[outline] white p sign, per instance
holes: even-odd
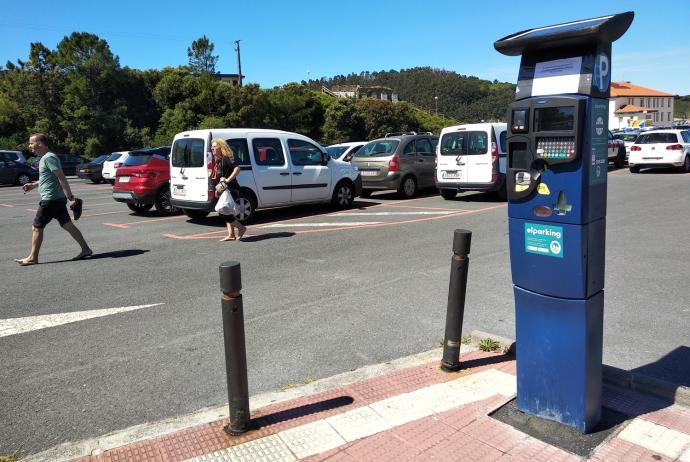
[[[610,64],[608,56],[604,53],[599,53],[596,57],[595,61],[594,76],[594,83],[601,92],[607,92],[610,82]]]

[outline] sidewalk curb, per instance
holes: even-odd
[[[67,442],[38,453],[22,457],[18,460],[25,462],[61,462],[100,454],[108,450],[159,437],[188,428],[221,420],[228,417],[228,403],[210,407],[185,415],[137,425],[124,429],[114,431],[105,435],[76,442]],[[439,347],[431,350],[382,363],[364,366],[354,370],[318,380],[308,384],[282,390],[264,393],[250,397],[250,410],[255,411],[267,406],[342,387],[353,383],[399,370],[435,362],[441,362],[443,350]],[[478,350],[474,345],[461,345],[461,354]]]
[[[653,396],[680,406],[690,407],[690,388],[681,385],[677,385],[663,380],[633,372],[628,371],[604,364],[602,374],[603,382],[608,385],[616,386],[621,388],[628,389],[644,394]],[[516,342],[512,339],[477,330],[471,332],[472,343],[477,344],[482,340],[486,338],[490,338],[498,341],[504,351],[515,354],[515,348]]]

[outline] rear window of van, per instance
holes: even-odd
[[[484,131],[460,131],[447,133],[442,136],[440,150],[440,154],[449,156],[468,155],[476,155],[487,154],[489,147],[488,134]]]
[[[203,167],[205,158],[204,145],[204,139],[188,138],[183,138],[175,141],[173,145],[171,154],[172,164],[173,167],[182,167],[186,168]]]

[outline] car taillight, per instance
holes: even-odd
[[[610,149],[614,149],[616,146],[616,144],[615,143],[609,142],[608,144],[608,148]]]
[[[396,153],[389,161],[388,164],[388,170],[391,172],[399,171],[400,167],[399,157],[398,157]]]
[[[114,167],[115,169],[120,168],[118,167],[122,166],[122,163],[118,163],[120,162],[116,163],[115,162]]]
[[[132,173],[133,178],[134,177],[141,178],[154,178],[156,174],[152,171],[142,171],[140,172],[136,172]]]
[[[674,144],[666,147],[666,150],[682,150],[682,145],[680,144]]]
[[[634,145],[632,146],[631,146],[630,150],[633,151],[641,151],[641,147]]]
[[[497,144],[496,142],[492,142],[491,145],[491,149],[492,163],[494,164],[498,162],[499,155],[498,154],[498,149]]]

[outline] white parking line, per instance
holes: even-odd
[[[294,227],[327,227],[362,226],[367,225],[382,224],[383,222],[319,222],[313,223],[278,223],[260,226],[261,229],[271,228]]]
[[[106,309],[90,310],[77,312],[52,314],[0,320],[0,337],[8,336],[47,328],[89,319],[156,306],[163,305],[162,303],[149,304]]]
[[[346,216],[398,216],[421,215],[445,215],[459,212],[457,211],[420,211],[412,212],[397,211],[395,212],[343,212],[330,215],[333,216],[339,217]]]

